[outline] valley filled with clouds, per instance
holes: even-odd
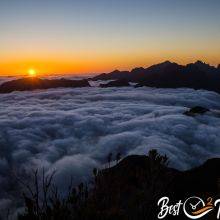
[[[26,177],[35,169],[40,169],[44,168],[47,174],[51,173],[56,169],[55,182],[63,191],[69,183],[71,176],[75,184],[88,179],[94,167],[104,167],[107,161],[107,155],[112,152],[114,156],[119,152],[124,156],[132,154],[146,154],[153,147],[163,154],[167,154],[170,160],[170,166],[183,170],[202,164],[206,159],[220,156],[220,94],[203,90],[179,89],[134,88],[130,87],[118,88],[104,88],[92,87],[90,88],[37,90],[32,92],[16,92],[0,95],[0,210],[10,206],[19,194],[11,189],[15,188],[16,180],[15,176]],[[201,106],[211,109],[207,114],[190,117],[183,114],[186,110],[194,106]]]

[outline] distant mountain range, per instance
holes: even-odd
[[[167,61],[162,63],[151,66],[147,68],[136,68],[130,71],[120,71],[116,70],[112,72],[108,73],[104,73],[91,78],[91,80],[120,80],[137,83],[137,86],[145,86],[163,88],[177,88],[184,87],[198,89],[202,89],[220,92],[220,64],[217,68],[201,61],[199,61],[185,65],[181,65]],[[108,85],[104,86],[108,88]]]
[[[62,78],[60,79],[52,79],[28,78],[24,78],[13,80],[3,83],[0,87],[0,93],[6,93],[14,91],[20,91],[40,89],[45,89],[63,87],[90,87],[89,80],[95,81],[100,80],[111,80],[113,81],[103,84],[101,84],[100,87],[115,87],[130,86],[130,83],[136,83],[136,87],[144,86],[160,88],[179,88],[183,87],[197,89],[203,89],[213,91],[220,93],[220,65],[217,67],[211,66],[201,61],[185,65],[181,65],[167,61],[162,63],[151,66],[147,68],[135,68],[130,71],[122,71],[116,70],[112,72],[108,73],[104,73],[91,78],[80,80],[70,80]]]
[[[6,82],[1,85],[0,86],[0,93],[7,93],[15,91],[22,91],[40,89],[45,89],[63,87],[89,87],[90,85],[87,80],[76,80],[58,79],[51,80],[45,79],[35,78],[28,77],[30,78],[23,78]]]

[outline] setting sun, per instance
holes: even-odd
[[[36,75],[36,70],[32,69],[29,69],[28,71],[28,75],[31,77],[35,77]]]

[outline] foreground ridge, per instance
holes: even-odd
[[[174,169],[168,167],[168,157],[159,155],[156,150],[151,150],[147,156],[133,155],[123,159],[114,166],[106,169],[101,170],[93,169],[94,178],[92,186],[88,188],[88,184],[82,183],[77,187],[70,188],[69,193],[63,201],[58,195],[57,190],[53,191],[45,197],[46,201],[41,204],[34,198],[25,194],[26,212],[18,218],[21,220],[28,219],[91,219],[100,219],[104,220],[117,219],[138,219],[142,220],[147,219],[157,219],[158,207],[157,202],[161,197],[168,196],[171,200],[175,201],[180,199],[184,199],[191,195],[204,196],[217,196],[220,190],[218,181],[220,177],[220,158],[216,158],[208,160],[202,165],[193,169],[185,171],[181,171]],[[185,219],[184,216],[178,216],[178,219]],[[47,193],[51,187],[47,184]],[[46,176],[46,180],[51,179]]]

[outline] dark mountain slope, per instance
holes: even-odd
[[[122,79],[126,80],[130,82],[135,82],[139,84],[136,86],[145,86],[163,88],[177,88],[184,87],[198,89],[204,89],[217,92],[220,92],[220,69],[209,65],[200,61],[186,65],[187,66],[180,65],[166,61],[166,62],[155,65],[145,69],[143,68],[136,68],[129,72],[127,71],[116,71],[106,74],[102,74],[94,77],[92,80],[113,80]]]
[[[64,219],[87,220],[92,219],[109,220],[113,219],[134,220],[158,219],[157,216],[160,210],[157,204],[158,200],[165,196],[169,197],[170,201],[169,205],[176,204],[180,199],[183,203],[188,197],[197,196],[206,199],[211,196],[214,198],[219,198],[220,188],[219,182],[220,174],[220,158],[213,159],[209,160],[202,165],[193,169],[186,171],[181,171],[167,167],[168,157],[159,155],[156,150],[151,150],[147,156],[143,156],[135,155],[126,157],[114,166],[110,168],[98,171],[97,169],[94,169],[94,180],[92,188],[89,191],[86,184],[81,184],[77,187],[70,190],[68,197],[64,200],[57,198],[53,199],[53,206],[44,207],[42,212],[36,214],[32,211],[36,204],[30,198],[26,198],[27,211],[19,220],[24,220],[39,216],[43,217],[35,219]],[[168,215],[165,219],[187,219],[181,208],[180,216],[173,216]],[[217,214],[213,211],[212,213],[202,219],[216,219]]]
[[[99,204],[103,204],[107,197],[110,202],[106,204],[105,212],[108,213],[109,210],[118,210],[118,214],[126,216],[124,219],[131,217],[130,219],[157,219],[157,214],[160,212],[156,202],[162,197],[169,196],[171,205],[180,200],[184,201],[187,198],[196,195],[206,200],[211,195],[214,199],[220,192],[219,180],[220,176],[220,159],[218,158],[209,160],[199,167],[186,171],[179,171],[168,167],[159,161],[161,160],[156,157],[148,156],[137,156],[129,156],[123,160],[116,166],[105,170],[98,175],[100,175],[97,181],[100,185],[96,190],[96,194],[100,195]],[[186,219],[182,213],[177,219]],[[173,219],[170,215],[165,219]],[[209,219],[210,215],[204,218],[205,219]],[[99,210],[103,208],[103,206],[99,206]],[[216,217],[215,213],[212,214]]]
[[[104,73],[99,75],[92,78],[90,79],[93,80],[107,80],[118,79],[122,79],[127,78],[127,77],[129,73],[129,71],[123,71],[115,70],[115,71],[108,73]]]

